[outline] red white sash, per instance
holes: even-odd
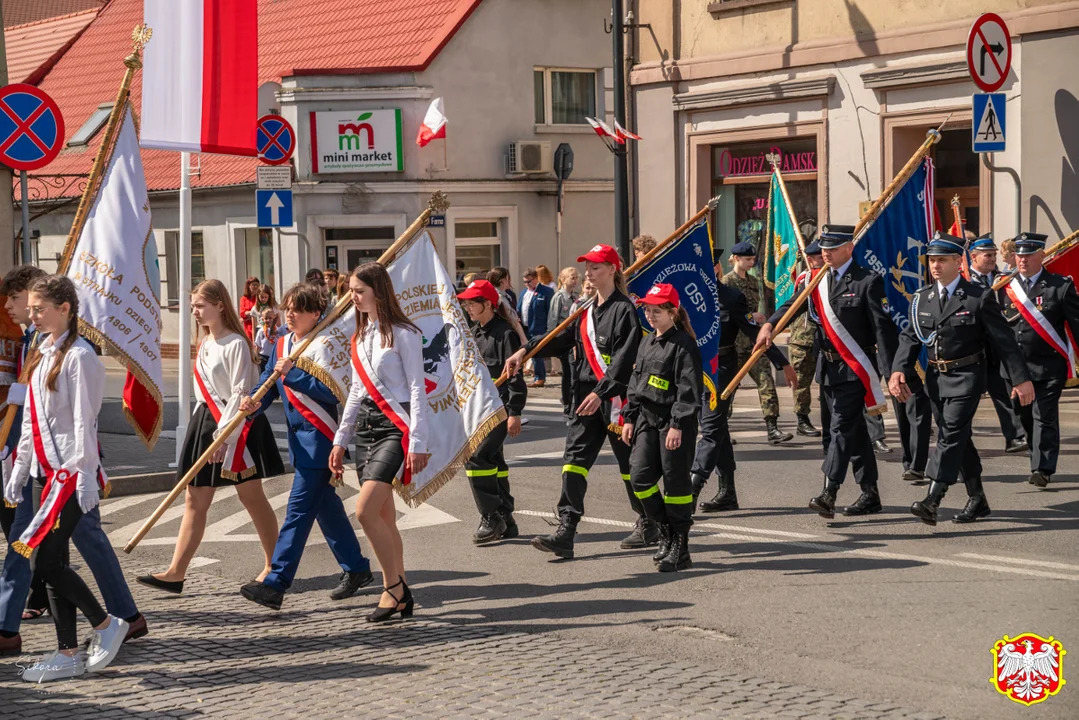
[[[355,333],[352,338],[351,349],[352,364],[368,394],[384,414],[402,433],[402,446],[407,459],[410,443],[410,417],[401,404],[397,402],[378,376],[365,347],[362,348]],[[404,486],[410,484],[412,479],[406,460],[401,470],[401,481]]]
[[[1079,369],[1074,348],[1071,343],[1062,338],[1056,330],[1034,303],[1030,299],[1017,276],[1004,289],[1021,315],[1042,339],[1067,360],[1067,380],[1071,381],[1079,377]]]
[[[317,401],[301,392],[289,387],[282,382],[285,396],[288,402],[293,405],[300,414],[323,435],[332,442],[338,430],[338,422]],[[292,347],[293,333],[279,338],[277,342],[277,359],[288,357]]]
[[[598,348],[595,332],[595,324],[593,316],[594,304],[582,314],[580,322],[580,333],[587,360],[598,381],[604,378],[609,365]],[[617,426],[621,426],[625,423],[622,414],[622,410],[625,404],[625,397],[613,397],[611,401],[611,408],[610,423]]]
[[[819,323],[831,343],[836,349],[847,365],[859,378],[865,388],[865,405],[868,410],[880,412],[885,406],[885,400],[880,384],[880,379],[870,359],[842,325],[830,303],[830,287],[831,273],[826,273],[812,293],[812,298],[819,316]]]
[[[223,462],[222,475],[231,479],[241,479],[255,472],[254,460],[247,447],[247,440],[252,423],[249,419],[244,424],[235,443],[227,445],[225,458]],[[218,396],[213,386],[207,380],[210,376],[206,369],[201,367],[203,359],[201,342],[196,352],[196,360],[193,366],[193,372],[200,397],[210,412],[219,428],[232,419],[222,417],[227,404],[224,399]]]

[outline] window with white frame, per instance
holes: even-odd
[[[535,123],[542,125],[587,125],[586,117],[595,117],[597,113],[597,104],[598,72],[594,70],[585,70],[554,68],[534,68],[534,91]]]
[[[470,273],[479,273],[481,278],[485,278],[487,272],[494,267],[502,265],[501,243],[499,221],[495,219],[470,219],[455,221],[454,226],[456,267],[455,279],[459,287],[464,287],[463,278]]]
[[[179,307],[179,231],[165,231],[167,302],[169,308]],[[205,262],[203,240],[203,233],[199,231],[192,231],[191,240],[191,290],[205,279]]]

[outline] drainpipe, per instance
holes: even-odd
[[[1022,209],[1022,202],[1021,181],[1018,172],[1013,168],[994,165],[992,159],[993,153],[982,153],[982,157],[983,163],[987,169],[994,173],[1002,172],[1010,175],[1014,182],[1015,188],[1015,231],[1013,237],[1017,237],[1022,231],[1021,213]]]

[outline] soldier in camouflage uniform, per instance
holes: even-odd
[[[757,278],[748,275],[747,271],[756,265],[756,251],[752,244],[745,242],[735,244],[731,254],[731,262],[734,269],[722,278],[723,284],[741,291],[745,295],[749,309],[755,316],[756,322],[763,322],[763,316],[759,313],[760,301],[760,292]],[[778,444],[792,439],[793,435],[779,431],[777,424],[780,409],[773,376],[768,362],[762,357],[750,370],[749,374],[757,386],[762,411],[767,429],[768,439],[771,444]],[[753,341],[739,334],[735,344],[739,365],[744,365],[752,353]]]
[[[794,320],[791,326],[788,349],[791,363],[797,375],[797,386],[793,392],[796,415],[798,419],[797,433],[802,436],[817,437],[821,436],[821,431],[814,427],[810,420],[811,402],[811,391],[817,365],[818,353],[815,343],[816,323],[805,313]],[[814,241],[806,246],[805,253],[811,267],[815,269],[823,266],[822,254],[818,243]],[[797,286],[801,288],[801,277]]]

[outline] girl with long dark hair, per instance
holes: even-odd
[[[258,302],[258,295],[261,284],[260,280],[254,276],[249,276],[245,282],[244,291],[239,302],[239,317],[242,321],[243,330],[249,339],[253,340],[255,328],[257,320],[250,314]]]

